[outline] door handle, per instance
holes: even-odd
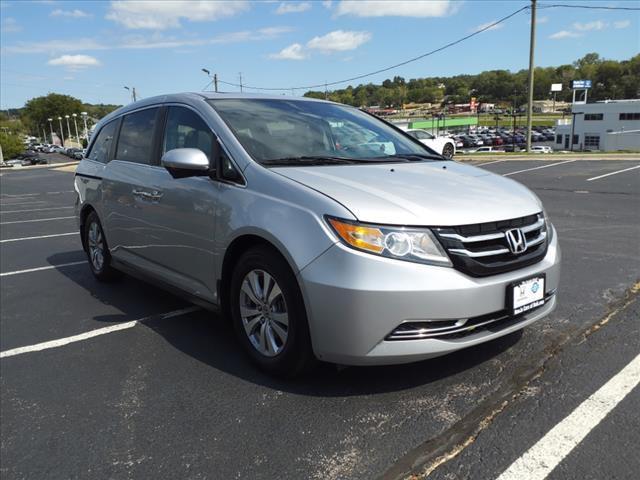
[[[161,199],[164,193],[156,190],[149,192],[142,190],[134,189],[133,191],[132,189],[132,194],[137,197],[147,200],[153,201],[157,201]]]

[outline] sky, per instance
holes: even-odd
[[[174,0],[52,1],[0,0],[0,108],[20,108],[28,99],[52,92],[70,94],[88,103],[126,104],[131,98],[124,86],[135,87],[140,97],[184,91],[202,91],[210,81],[201,68],[217,73],[220,80],[236,84],[242,79],[246,91],[256,92],[251,87],[287,88],[286,94],[302,95],[306,90],[299,87],[337,81],[390,66],[434,49],[481,29],[530,3],[526,0],[332,1],[198,1]],[[608,59],[625,60],[640,51],[640,12],[549,8],[539,8],[537,21],[536,66],[553,66],[570,63],[592,51]],[[530,14],[526,10],[464,42],[413,63],[353,83],[378,83],[395,75],[410,78],[472,74],[494,69],[520,70],[528,67]],[[556,2],[539,0],[540,7],[554,3],[596,6],[640,6],[639,0],[601,1],[589,0]],[[238,91],[238,87],[220,84],[220,90]],[[347,87],[347,82],[332,88]]]

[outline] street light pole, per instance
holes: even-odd
[[[536,16],[536,0],[531,0],[531,20],[530,41],[529,64],[528,87],[527,121],[526,138],[526,150],[529,154],[531,148],[532,115],[534,79],[534,62],[535,40]]]
[[[62,123],[62,117],[60,116],[58,117],[60,129],[61,135],[61,146],[64,146],[65,143],[64,134]]]
[[[213,80],[214,90],[217,94],[218,90],[218,80],[217,75],[215,72],[212,77]],[[211,74],[210,71],[204,68],[200,69],[210,78],[211,78]]]
[[[81,145],[80,139],[78,134],[77,119],[77,115],[78,114],[74,113],[72,115],[74,123],[75,130],[76,136],[79,146]]]
[[[52,120],[53,120],[52,118],[48,118],[48,121],[50,125],[51,138],[51,142],[52,146],[54,144],[53,133]]]
[[[69,115],[65,115],[65,117],[68,129],[68,138],[71,139],[72,137],[71,131],[70,128],[69,120],[70,116]]]
[[[87,119],[87,112],[81,112],[82,118],[83,116],[84,126],[84,136],[88,143],[88,138]]]

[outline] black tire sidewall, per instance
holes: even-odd
[[[297,281],[288,264],[277,252],[270,248],[264,247],[257,247],[248,251],[240,257],[232,274],[229,303],[234,329],[239,340],[251,358],[261,369],[278,376],[291,377],[306,369],[313,359],[306,312],[303,301]],[[242,282],[249,272],[256,269],[263,270],[273,277],[278,284],[282,292],[286,303],[289,319],[288,337],[283,350],[274,357],[268,357],[263,355],[255,349],[246,334],[240,314],[240,290]]]
[[[443,148],[443,156],[448,159],[451,159],[453,156],[454,152],[454,148],[452,144],[448,143],[447,142]],[[449,150],[450,154],[450,155],[447,154],[447,150]]]
[[[116,276],[116,272],[111,266],[111,258],[105,234],[98,216],[95,212],[91,212],[86,219],[83,232],[86,251],[90,268],[95,277],[101,280],[111,280]],[[94,266],[92,261],[91,261],[89,249],[89,234],[91,223],[96,223],[102,235],[104,249],[103,254],[104,260],[102,268],[103,269],[97,270]]]

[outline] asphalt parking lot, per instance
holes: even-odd
[[[275,380],[256,371],[242,354],[226,321],[158,289],[128,277],[113,285],[95,282],[86,264],[73,214],[73,168],[59,167],[0,170],[0,387],[0,472],[3,478],[236,478],[355,479],[423,477],[448,479],[467,478],[634,478],[640,470],[640,457],[633,451],[640,441],[640,390],[637,386],[620,399],[619,377],[632,387],[639,381],[624,368],[638,363],[640,344],[640,158],[628,160],[499,160],[471,163],[526,184],[540,196],[558,232],[563,252],[563,272],[558,307],[553,314],[521,332],[455,354],[411,365],[366,368],[322,366],[307,377],[293,381]],[[609,409],[598,417],[587,402],[603,389]],[[577,416],[580,422],[564,422]]]

